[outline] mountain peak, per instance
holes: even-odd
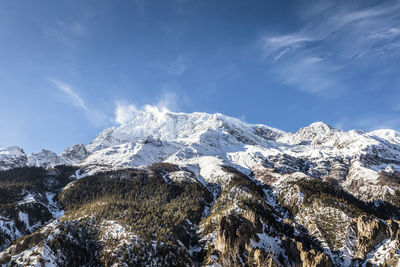
[[[329,125],[323,122],[314,122],[307,126],[299,129],[296,133],[287,135],[283,137],[280,141],[285,142],[291,144],[313,144],[315,145],[325,143],[331,141],[333,141],[333,137],[337,136],[341,131],[335,129]]]
[[[0,170],[4,170],[6,169],[25,166],[27,162],[27,157],[23,149],[17,146],[12,146],[10,147],[4,148],[0,148]]]
[[[186,144],[209,141],[215,138],[214,143],[218,140],[233,144],[242,142],[250,144],[251,143],[261,142],[281,135],[285,132],[263,125],[254,125],[246,123],[238,119],[218,113],[212,114],[199,112],[191,113],[178,113],[149,107],[142,111],[137,112],[135,116],[129,123],[116,127],[109,128],[102,131],[87,147],[87,151],[92,152],[101,149],[125,143],[134,142],[150,136],[164,141],[181,142]]]
[[[335,129],[331,126],[323,122],[319,121],[318,122],[314,122],[309,125],[309,126],[303,128],[307,128],[315,130],[321,130],[328,131],[333,130]]]
[[[18,156],[25,155],[25,153],[23,149],[17,146],[9,146],[11,147],[4,148],[0,148],[0,154],[5,155],[7,154],[10,155]]]

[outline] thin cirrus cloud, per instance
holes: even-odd
[[[264,60],[268,61],[271,65],[277,78],[283,83],[311,93],[335,93],[348,89],[349,85],[361,72],[372,72],[377,75],[385,72],[385,65],[391,64],[400,57],[400,3],[385,3],[375,6],[362,7],[353,3],[344,2],[336,6],[333,2],[323,1],[302,9],[301,16],[302,26],[298,31],[285,34],[269,34],[261,38]],[[380,68],[378,72],[376,69],[378,64]]]
[[[63,92],[66,98],[67,102],[68,102],[73,105],[84,110],[85,111],[89,111],[89,110],[84,101],[72,88],[71,85],[68,84],[60,80],[51,77],[47,77],[47,80],[51,82],[54,86],[62,92]]]
[[[58,90],[63,93],[63,98],[62,100],[73,106],[74,106],[84,111],[86,118],[92,123],[97,126],[104,126],[110,124],[111,120],[107,115],[102,112],[98,110],[93,108],[89,108],[81,96],[74,90],[72,86],[65,82],[60,80],[53,77],[46,77],[49,82]]]

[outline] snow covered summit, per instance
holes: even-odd
[[[204,142],[208,138],[219,138],[223,136],[231,143],[243,142],[246,143],[259,143],[265,140],[274,140],[278,137],[284,135],[283,131],[263,125],[251,125],[234,118],[220,114],[197,113],[177,113],[166,111],[160,111],[156,109],[138,112],[135,118],[130,122],[119,127],[112,127],[101,132],[87,147],[88,152],[92,152],[109,147],[129,142],[135,142],[141,139],[150,137],[164,141],[171,141],[192,144],[198,142]]]

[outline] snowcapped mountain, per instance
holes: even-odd
[[[282,173],[302,172],[312,177],[324,178],[335,177],[348,190],[365,200],[375,200],[392,187],[383,188],[378,179],[379,174],[389,171],[397,174],[400,169],[400,135],[394,131],[382,130],[369,133],[354,130],[347,132],[337,130],[321,122],[312,123],[293,134],[263,125],[254,125],[245,123],[237,119],[219,114],[194,113],[190,114],[155,111],[149,112],[139,112],[134,120],[125,125],[107,129],[100,133],[87,147],[90,154],[80,165],[90,171],[103,170],[111,166],[113,168],[133,166],[145,166],[152,163],[163,161],[200,170],[200,165],[208,158],[209,162],[203,165],[215,170],[214,162],[235,167],[246,173],[252,173],[254,169],[266,168]],[[363,180],[363,186],[354,186],[354,179],[358,181]],[[208,182],[213,182],[211,177],[201,177]],[[331,175],[341,169],[339,176]]]
[[[182,143],[188,145],[196,143],[201,143],[210,145],[251,144],[263,143],[267,140],[274,140],[278,137],[284,134],[284,132],[264,125],[249,125],[237,119],[219,114],[196,113],[188,114],[183,113],[163,112],[156,110],[139,112],[135,118],[130,123],[117,127],[107,129],[102,132],[89,144],[87,148],[90,153],[98,150],[125,143],[138,141],[138,140],[150,137],[164,141],[170,141]],[[222,140],[225,143],[219,144]]]
[[[64,150],[62,154],[58,155],[52,151],[44,149],[38,153],[34,153],[27,155],[26,154],[23,149],[17,146],[14,146],[6,148],[0,148],[0,170],[5,170],[20,167],[28,166],[43,167],[47,168],[52,167],[59,165],[74,165],[78,164],[88,156],[88,153],[84,145],[80,144],[81,145],[74,145]]]
[[[111,169],[144,166],[158,162],[166,162],[189,168],[197,172],[210,172],[201,168],[215,169],[222,165],[229,165],[249,174],[255,170],[268,169],[284,174],[296,172],[302,172],[312,177],[325,178],[335,178],[345,189],[363,199],[371,201],[379,198],[388,191],[397,189],[396,183],[382,185],[378,177],[388,174],[395,175],[400,172],[400,134],[392,130],[378,130],[369,133],[355,130],[346,132],[337,130],[322,122],[317,122],[300,129],[295,133],[290,133],[260,124],[248,124],[237,119],[220,114],[194,113],[177,113],[152,109],[139,112],[132,121],[123,125],[106,129],[98,135],[85,147],[81,145],[74,145],[58,155],[48,150],[26,156],[22,149],[15,147],[0,150],[0,168],[5,169],[20,166],[37,166],[50,167],[58,165],[77,165],[90,173]],[[207,182],[213,182],[212,177],[200,177]]]
[[[27,157],[24,151],[20,148],[16,146],[11,146],[13,147],[4,148],[0,148],[0,170],[3,170],[12,168],[25,166],[27,162]]]
[[[69,165],[73,165],[78,164],[88,156],[89,154],[86,149],[86,147],[82,144],[76,144],[64,150],[62,154],[60,156],[65,163],[63,164]]]
[[[43,228],[38,235],[44,238],[27,252],[14,245],[0,253],[0,262],[23,265],[34,260],[36,254],[56,265],[73,264],[67,261],[57,262],[57,257],[67,259],[73,251],[64,248],[60,240],[68,240],[77,247],[87,249],[88,242],[97,249],[94,255],[89,249],[79,262],[89,258],[103,264],[121,261],[124,254],[124,262],[163,265],[149,262],[151,258],[180,265],[228,266],[237,265],[264,266],[355,266],[363,264],[400,264],[400,159],[400,133],[389,129],[367,132],[356,130],[347,131],[338,130],[322,122],[315,122],[291,134],[262,124],[251,124],[220,114],[194,113],[178,113],[150,109],[137,113],[135,118],[127,124],[105,129],[87,145],[74,145],[58,155],[46,149],[28,156],[18,146],[0,150],[0,168],[5,174],[17,167],[25,167],[27,173],[36,172],[34,167],[45,167],[48,172],[45,176],[70,182],[65,187],[45,190],[49,196],[56,196],[67,215],[63,221],[57,220]],[[24,204],[32,197],[48,209],[49,204],[54,205],[36,186],[28,190],[24,187],[14,198]],[[131,249],[113,254],[111,240],[103,230],[110,227],[114,230],[122,229],[123,233],[116,234],[118,241]],[[8,230],[3,231],[7,236],[8,243],[23,234]],[[73,169],[56,169],[56,165],[73,165]],[[89,226],[87,232],[82,234],[82,220]],[[172,258],[161,253],[164,248],[171,252]],[[133,250],[147,257],[132,257]],[[7,224],[12,225],[12,218],[8,215]],[[36,230],[23,228],[25,234]]]

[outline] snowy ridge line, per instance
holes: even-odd
[[[382,175],[396,175],[400,173],[400,134],[393,130],[379,130],[368,132],[353,130],[347,132],[336,129],[322,122],[316,122],[293,133],[289,133],[261,124],[249,124],[234,118],[220,114],[196,113],[177,113],[153,109],[139,112],[133,120],[118,127],[112,127],[104,130],[91,141],[88,146],[74,145],[59,155],[47,150],[27,156],[23,150],[17,147],[0,149],[0,170],[24,166],[35,166],[50,167],[61,164],[78,166],[89,174],[101,171],[114,170],[133,167],[144,167],[157,162],[167,162],[191,169],[202,184],[219,183],[221,165],[231,166],[247,174],[257,171],[270,170],[282,174],[302,172],[311,177],[324,178],[335,176],[339,183],[350,192],[369,200],[375,199],[379,195],[383,194],[383,190],[393,192],[397,187],[392,183],[381,190]],[[365,185],[355,189],[354,180],[360,181]]]

